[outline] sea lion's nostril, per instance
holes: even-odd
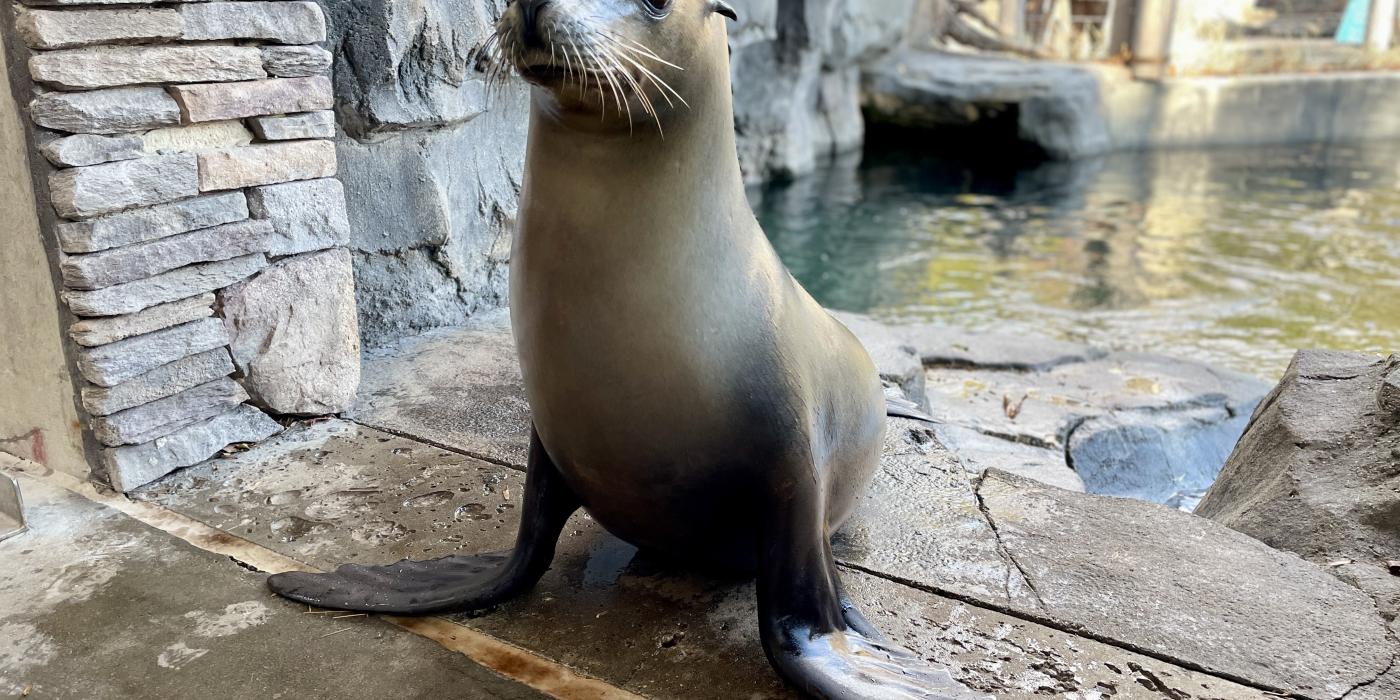
[[[539,18],[542,11],[550,4],[552,0],[520,0],[522,18],[521,39],[528,46],[537,46],[542,43],[539,28]]]

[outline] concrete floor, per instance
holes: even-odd
[[[36,698],[442,698],[538,698],[544,695],[499,676],[455,652],[371,617],[315,612],[270,595],[260,574],[46,481],[21,476],[31,531],[0,544],[0,696]]]

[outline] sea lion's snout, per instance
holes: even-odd
[[[551,97],[559,113],[591,114],[596,126],[601,115],[603,124],[630,130],[637,123],[653,122],[660,130],[669,112],[689,106],[684,95],[687,66],[694,42],[676,40],[701,34],[707,18],[715,14],[730,16],[733,11],[717,0],[511,0],[482,49],[488,61],[491,81],[503,81],[511,71],[542,90],[536,96]]]

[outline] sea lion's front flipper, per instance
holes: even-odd
[[[268,580],[269,587],[279,595],[318,607],[395,614],[426,614],[477,609],[499,603],[533,586],[549,567],[563,525],[580,504],[532,431],[528,474],[522,502],[522,520],[515,547],[512,551],[470,555],[457,555],[426,561],[404,561],[384,566],[345,565],[328,574],[293,572],[272,575]]]
[[[947,670],[931,665],[909,649],[886,641],[845,595],[830,548],[822,495],[815,479],[799,479],[792,482],[799,491],[785,502],[770,504],[770,521],[761,537],[758,588],[759,623],[763,645],[770,662],[785,679],[807,695],[824,700],[862,700],[875,697],[884,700],[986,700],[989,696],[973,692],[956,681]]]

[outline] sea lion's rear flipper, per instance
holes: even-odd
[[[886,394],[886,415],[916,420],[932,424],[939,422],[926,413],[915,403],[901,396],[893,396]]]
[[[512,551],[470,555],[457,555],[426,561],[404,561],[384,566],[345,565],[328,574],[291,572],[272,575],[267,584],[276,593],[293,600],[324,608],[397,614],[426,614],[477,609],[499,603],[532,587],[549,567],[562,527],[581,503],[565,483],[537,437],[532,431],[528,473],[521,512],[522,520],[515,547]]]
[[[761,639],[770,662],[788,682],[809,696],[825,700],[863,700],[871,697],[886,700],[987,700],[989,696],[973,692],[955,680],[947,670],[933,666],[908,649],[886,641],[845,595],[830,548],[819,480],[799,479],[788,483],[803,484],[801,492],[769,507],[771,520],[760,537],[758,595]]]

